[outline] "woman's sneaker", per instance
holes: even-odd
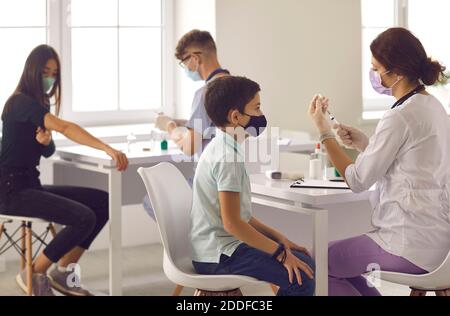
[[[33,273],[32,278],[32,282],[33,296],[55,296],[51,288],[49,280],[47,276],[43,274]],[[16,277],[16,281],[20,288],[26,293],[28,293],[27,284],[26,279],[27,281],[27,274],[26,270],[21,271]]]
[[[60,293],[71,296],[94,296],[88,290],[84,289],[80,283],[80,279],[79,276],[75,275],[73,271],[60,271],[58,267],[56,267],[50,272],[49,277],[51,286]]]

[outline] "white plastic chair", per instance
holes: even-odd
[[[447,257],[440,267],[438,267],[435,271],[422,275],[414,275],[390,272],[380,272],[379,278],[382,280],[398,284],[409,286],[411,289],[411,296],[426,296],[427,292],[435,292],[437,296],[450,296],[450,251]]]
[[[35,218],[24,217],[4,215],[0,215],[0,255],[12,247],[16,249],[19,253],[21,257],[21,261],[20,272],[27,268],[27,278],[26,283],[27,293],[30,297],[33,291],[32,288],[32,270],[33,260],[40,250],[41,246],[45,244],[45,240],[49,232],[53,238],[56,236],[56,231],[53,224],[41,219]],[[47,229],[40,235],[33,232],[32,227],[33,223],[48,224]],[[21,224],[13,234],[9,234],[7,230],[6,225],[14,222],[20,222]],[[33,256],[33,244],[37,242],[41,244]],[[6,243],[1,243],[1,239],[4,234],[7,238]],[[21,236],[18,240],[14,236],[19,233],[19,229]],[[20,240],[20,246],[17,244]],[[33,236],[35,240],[33,242]]]
[[[166,275],[172,282],[181,286],[196,289],[194,296],[242,296],[240,288],[247,285],[252,285],[265,283],[249,277],[234,275],[201,275],[196,273],[193,267],[190,254],[191,247],[189,239],[190,211],[192,204],[192,190],[181,172],[173,165],[169,163],[162,163],[154,167],[148,168],[140,168],[138,172],[144,182],[157,218],[157,222],[164,249],[163,269]]]

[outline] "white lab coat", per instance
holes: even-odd
[[[442,263],[450,250],[450,120],[443,106],[435,97],[418,94],[414,96],[398,108],[388,111],[380,122],[375,133],[365,151],[358,157],[356,162],[348,167],[345,173],[348,184],[354,192],[361,192],[369,189],[376,183],[377,189],[371,201],[374,211],[372,222],[377,230],[367,235],[389,253],[403,257],[424,270],[433,271]]]

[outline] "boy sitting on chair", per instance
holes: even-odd
[[[205,100],[206,111],[217,128],[217,135],[204,152],[199,162],[194,180],[194,192],[191,216],[191,230],[190,235],[193,251],[193,264],[197,273],[208,275],[227,275],[232,274],[252,277],[279,286],[278,296],[312,296],[316,287],[313,277],[315,265],[306,249],[290,241],[282,234],[258,221],[252,214],[250,183],[246,170],[241,145],[248,136],[258,137],[267,126],[267,122],[260,107],[260,88],[258,84],[246,78],[229,76],[216,79],[208,85]]]

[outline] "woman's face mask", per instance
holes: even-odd
[[[54,77],[48,76],[50,77],[43,77],[43,89],[45,93],[48,93],[53,87],[56,81],[56,78]]]
[[[393,87],[399,83],[402,79],[399,78],[392,86],[388,88],[383,85],[381,76],[390,73],[390,71],[384,72],[386,73],[381,74],[377,71],[370,69],[370,81],[374,90],[378,93],[381,94],[391,96],[393,95]]]

